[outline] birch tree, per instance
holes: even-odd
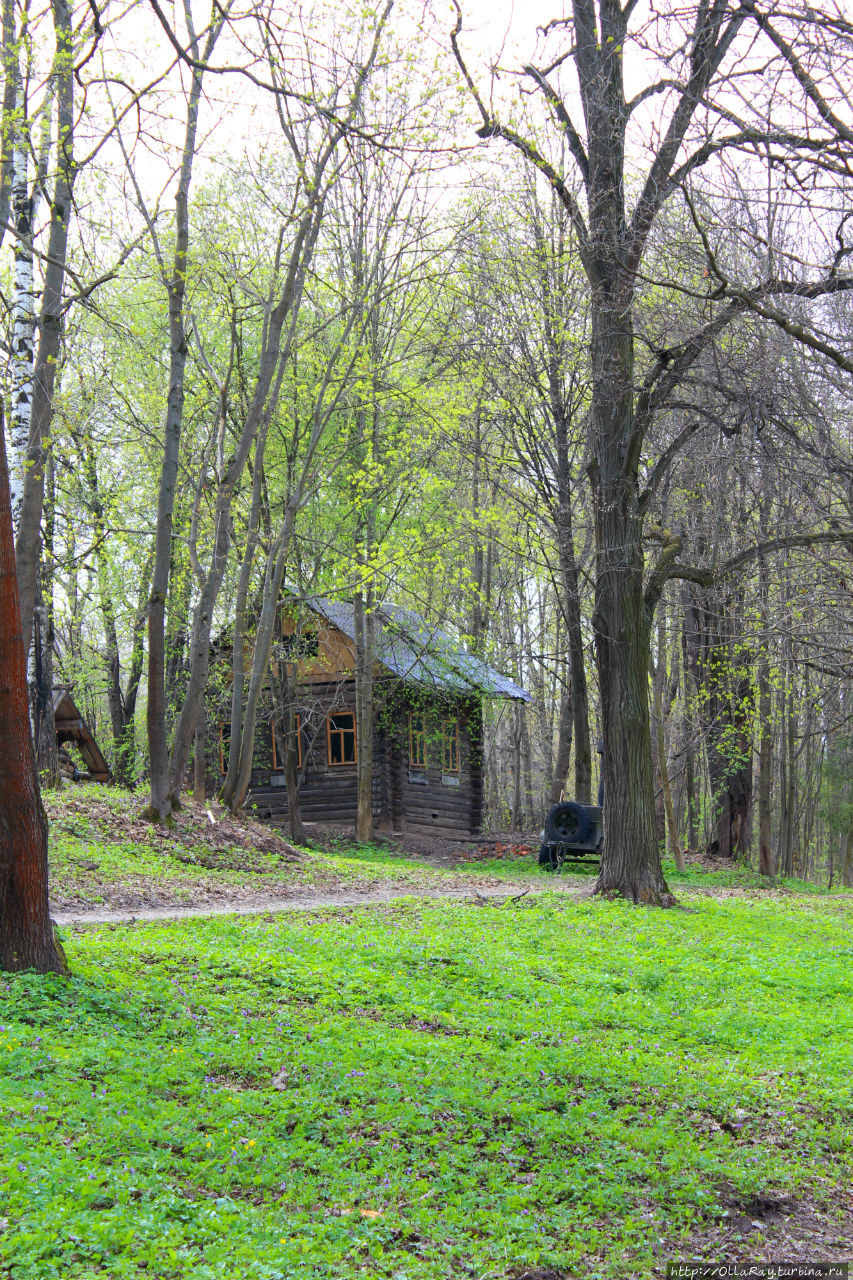
[[[72,197],[77,168],[74,156],[74,42],[71,7],[66,0],[51,0],[55,47],[50,79],[55,106],[54,160],[52,178],[44,183],[50,215],[46,241],[45,265],[39,321],[39,340],[34,362],[28,443],[16,543],[16,559],[25,649],[30,649],[40,551],[40,527],[43,507],[45,448],[49,436],[54,390],[59,360]]]
[[[35,287],[33,265],[33,223],[37,189],[31,190],[29,180],[29,157],[30,147],[24,79],[20,61],[20,48],[26,37],[27,10],[23,16],[20,34],[14,31],[14,6],[8,6],[9,13],[4,11],[4,27],[9,24],[9,33],[4,32],[4,43],[11,45],[6,60],[6,75],[12,87],[14,106],[8,126],[13,138],[11,168],[11,213],[15,233],[13,291],[12,295],[10,372],[11,424],[10,434],[12,462],[10,478],[13,527],[17,533],[20,520],[31,421],[35,332]]]

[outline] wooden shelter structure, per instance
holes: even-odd
[[[374,819],[378,830],[470,836],[480,831],[483,811],[482,706],[485,697],[529,701],[531,696],[514,681],[498,672],[409,609],[387,604],[375,613],[374,714],[372,791]],[[266,714],[257,726],[249,802],[261,818],[284,823],[288,814],[283,752],[285,709],[276,703],[277,691],[284,683],[292,690],[297,729],[298,790],[304,821],[348,823],[356,819],[358,743],[356,724],[355,677],[357,660],[355,616],[352,602],[309,597],[282,602]],[[219,775],[227,768],[227,721],[219,725]]]
[[[88,774],[77,774],[83,779],[87,778],[100,783],[107,783],[111,777],[110,769],[90,729],[73,699],[69,687],[58,687],[53,690],[53,708],[57,743],[61,753],[64,746],[68,743],[74,743],[88,769]]]

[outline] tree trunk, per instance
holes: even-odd
[[[565,673],[561,673],[563,679],[558,682],[557,674],[559,658],[548,669],[535,658],[531,649],[526,653],[534,698],[533,705],[538,727],[538,742],[542,756],[542,768],[535,790],[531,813],[533,823],[537,823],[549,804],[555,773],[555,732],[558,728],[558,719],[562,698],[557,696],[558,687],[565,679]],[[550,625],[550,594],[545,587],[540,594],[537,635],[541,637],[546,634]],[[558,655],[560,642],[558,637],[555,649]],[[555,625],[555,636],[559,637],[560,629]]]
[[[53,633],[52,608],[40,574],[37,579],[34,618],[34,643],[32,657],[33,677],[31,695],[32,718],[37,769],[42,788],[61,788],[61,780],[53,705]]]
[[[769,579],[766,558],[760,555],[758,563],[761,640],[759,646],[757,673],[759,746],[758,755],[759,874],[768,877],[773,876],[773,860],[771,846],[772,749],[773,743],[772,710],[769,659]],[[767,538],[772,491],[769,469],[766,468],[760,512],[760,533],[763,540]]]
[[[481,532],[481,488],[480,481],[483,452],[482,423],[482,407],[479,398],[474,411],[473,424],[471,498],[473,532],[472,565],[473,571],[473,593],[470,629],[472,651],[479,655],[482,649],[482,639],[487,626],[488,603],[484,598],[484,553]]]
[[[550,792],[550,805],[559,803],[564,793],[571,755],[574,721],[572,703],[571,687],[569,687],[561,698],[557,750]]]
[[[194,738],[193,779],[193,798],[196,803],[203,804],[206,800],[206,754],[205,750],[206,734],[206,717],[203,703],[197,720]]]
[[[305,843],[305,830],[302,816],[299,790],[298,759],[296,742],[297,734],[295,718],[290,714],[294,722],[293,727],[289,728],[285,740],[284,764],[287,795],[289,832],[291,840],[300,845]]]
[[[53,658],[54,636],[53,593],[54,570],[53,563],[55,508],[55,470],[52,445],[46,459],[46,496],[42,563],[37,580],[36,608],[34,618],[33,687],[31,691],[31,702],[37,770],[43,788],[60,788],[62,784],[54,715],[53,685],[54,669]]]
[[[521,758],[521,723],[518,703],[514,707],[514,723],[510,740],[512,744],[512,781],[513,785],[511,807],[510,832],[516,832],[521,829],[522,783]]]
[[[561,412],[557,419],[557,444],[559,500],[554,512],[554,519],[563,591],[562,607],[567,631],[575,764],[575,800],[588,804],[591,798],[592,756],[589,723],[588,696],[580,603],[580,585],[574,546],[567,436],[568,427]]]
[[[130,665],[122,696],[122,728],[120,740],[116,743],[114,772],[117,781],[129,788],[133,788],[136,778],[136,730],[135,711],[145,660],[144,640],[149,588],[148,582],[153,560],[153,553],[149,553],[141,573],[137,607],[133,625]]]
[[[178,710],[185,698],[188,680],[190,615],[193,581],[185,540],[180,533],[172,541],[172,558],[169,570],[169,586],[165,630],[165,648],[166,660],[165,673],[166,725],[167,737],[171,737]],[[177,501],[177,517],[179,529],[183,528],[185,512],[182,508],[185,495],[181,494]]]
[[[605,839],[596,891],[602,894],[613,891],[638,903],[668,906],[675,904],[662,872],[656,825],[648,700],[649,630],[642,595],[642,569],[636,562],[632,572],[628,565],[609,564],[600,570],[596,609],[596,648],[601,693],[604,745],[602,765],[605,797],[604,817]],[[623,537],[602,539],[602,558],[610,562],[617,544],[619,562],[630,543],[629,530],[623,527]]]
[[[773,736],[771,713],[771,694],[767,659],[762,645],[762,655],[759,661],[758,678],[759,706],[759,772],[758,795],[759,825],[759,874],[769,877],[773,876],[773,859],[771,847],[772,746]]]
[[[787,793],[786,808],[787,816],[784,858],[785,874],[790,877],[795,876],[795,869],[797,780],[797,755],[796,744],[798,733],[798,718],[796,712],[793,686],[789,691],[787,703],[788,709],[788,719],[786,731],[787,755]],[[793,666],[791,661],[788,671],[788,677],[793,684]]]
[[[250,785],[254,750],[254,736],[259,704],[263,688],[268,679],[272,644],[275,636],[281,588],[290,548],[294,521],[301,497],[299,493],[292,496],[285,509],[283,526],[268,555],[261,608],[254,644],[251,670],[245,708],[241,717],[239,736],[230,740],[228,772],[223,790],[223,801],[236,813],[243,804]],[[234,706],[232,702],[232,727],[234,723]],[[232,759],[236,752],[236,758],[232,769]]]
[[[284,720],[283,749],[282,755],[287,795],[289,831],[290,837],[297,844],[305,844],[305,832],[301,809],[299,759],[299,737],[301,729],[297,722],[295,702],[297,695],[296,676],[297,664],[283,661],[281,665],[282,679],[278,682]]]
[[[14,270],[10,372],[11,392],[11,467],[10,476],[12,521],[16,534],[19,526],[32,415],[35,315],[32,232],[33,200],[29,192],[26,105],[16,54],[12,68],[16,83],[16,120],[12,131],[14,135],[12,170],[12,205],[15,229]]]
[[[61,353],[62,312],[69,225],[72,209],[72,192],[76,171],[73,155],[74,101],[74,59],[71,9],[66,0],[52,0],[56,52],[52,74],[56,88],[57,116],[57,148],[56,179],[51,200],[50,221],[39,327],[40,335],[33,377],[32,417],[19,523],[16,540],[16,560],[25,655],[31,642],[37,578],[40,562],[39,549],[44,489],[44,443],[49,437],[52,418],[55,380]]]
[[[675,904],[663,876],[657,835],[648,702],[648,624],[643,603],[641,570],[621,569],[618,583],[613,565],[599,575],[596,611],[596,638],[604,736],[603,767],[605,801],[604,814],[605,839],[596,891],[602,893],[613,891],[636,902],[668,906]],[[605,549],[610,551],[616,541],[606,538]],[[629,542],[627,537],[618,539],[621,549]]]
[[[315,204],[309,202],[309,207],[301,219],[291,252],[287,273],[277,305],[271,310],[265,326],[266,336],[256,382],[237,445],[227,466],[219,474],[215,500],[213,549],[209,569],[201,586],[200,597],[194,612],[188,659],[188,683],[175,728],[170,763],[173,795],[177,795],[188,758],[192,734],[208,679],[210,640],[214,611],[226,570],[231,543],[231,507],[252,447],[255,442],[255,467],[262,469],[269,422],[278,400],[282,378],[288,359],[305,278],[318,237],[320,222]],[[287,336],[283,338],[285,321],[291,321]]]
[[[590,468],[593,490],[596,542],[596,593],[593,619],[603,727],[604,841],[596,893],[614,892],[635,902],[665,906],[675,905],[662,871],[656,825],[649,708],[650,612],[644,593],[643,521],[638,494],[639,441],[631,448],[634,432],[633,389],[633,327],[629,307],[616,305],[620,289],[630,295],[630,286],[616,274],[593,292],[592,325],[593,402],[592,406],[594,459]]]
[[[779,825],[776,862],[780,875],[790,875],[786,856],[789,843],[788,833],[789,827],[787,770],[788,766],[787,731],[788,722],[786,709],[787,703],[786,690],[784,686],[778,692],[779,752]]]
[[[373,584],[369,582],[363,591],[358,591],[354,598],[354,623],[356,651],[355,687],[356,705],[357,779],[357,808],[355,838],[359,843],[369,843],[373,835],[373,808],[372,804],[373,772],[375,628],[374,595]],[[369,554],[369,545],[362,549]]]
[[[533,784],[531,743],[525,706],[521,703],[519,710],[521,723],[520,744],[524,790],[526,808],[524,813],[525,825],[533,825],[535,819],[536,807]]]
[[[113,739],[113,777],[119,785],[130,788],[133,784],[132,768],[134,751],[128,749],[133,739],[133,713],[128,724],[125,698],[122,692],[120,654],[114,602],[109,577],[109,565],[106,548],[107,534],[95,455],[91,440],[78,438],[72,430],[78,447],[88,487],[95,545],[99,605],[104,635],[104,647],[107,665],[107,696]],[[134,652],[137,647],[137,625],[134,629]]]
[[[680,843],[671,790],[666,747],[664,720],[663,689],[666,677],[665,658],[665,623],[663,611],[661,611],[658,627],[657,667],[654,678],[654,709],[658,765],[664,804],[666,822],[670,845],[678,871],[683,873],[686,869],[684,854]]]
[[[186,360],[186,343],[181,320],[171,314],[175,309],[170,298],[170,327],[173,331],[171,367],[165,442],[158,497],[155,542],[155,556],[148,610],[148,692],[146,714],[150,776],[149,804],[144,815],[160,824],[168,822],[171,813],[169,767],[167,736],[166,647],[165,622],[171,558],[172,525],[177,475],[183,397],[183,372]]]
[[[9,222],[15,171],[14,153],[16,142],[16,130],[10,126],[16,106],[20,81],[19,42],[16,24],[16,0],[2,0],[2,67],[3,71],[2,126],[0,130],[0,243]]]
[[[245,685],[245,652],[249,605],[248,596],[251,575],[257,544],[263,486],[263,459],[266,437],[266,425],[256,441],[253,471],[252,495],[245,544],[237,586],[231,666],[232,683],[228,762],[222,797],[226,805],[237,791],[240,748],[243,724],[243,701]]]
[[[685,748],[685,799],[688,846],[691,850],[697,850],[699,837],[698,828],[698,801],[696,791],[695,764],[691,727],[688,721],[686,726],[687,744]]]
[[[845,888],[853,888],[853,822],[842,836],[839,863],[839,877],[841,885]]]
[[[180,171],[175,203],[175,244],[171,276],[167,282],[170,359],[169,384],[157,505],[154,563],[148,614],[148,678],[147,727],[150,773],[149,803],[144,816],[159,823],[167,823],[171,817],[172,800],[167,733],[167,661],[165,623],[172,553],[172,534],[183,415],[185,369],[189,352],[184,317],[184,302],[189,261],[189,194],[196,148],[196,138],[203,72],[200,66],[193,73],[189,97]],[[209,29],[204,52],[205,61],[211,54],[225,15],[222,11]],[[199,55],[198,43],[193,37],[192,44],[195,57]]]
[[[48,889],[47,823],[40,797],[30,730],[25,657],[17,590],[9,482],[3,429],[0,421],[0,776],[4,781],[0,793],[0,969],[13,972],[29,969],[42,973],[68,974],[67,962],[55,938],[49,915]]]
[[[651,665],[650,675],[652,694],[652,728],[651,747],[653,774],[655,781],[655,818],[658,843],[662,850],[665,848],[667,839],[667,827],[659,745],[658,724],[663,716],[662,704],[659,711],[659,697],[657,685],[657,672],[660,667],[659,660],[657,666]]]

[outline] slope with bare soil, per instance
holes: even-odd
[[[485,890],[502,882],[502,874],[462,868],[460,861],[419,846],[417,853],[389,842],[360,848],[341,828],[311,828],[311,848],[296,848],[270,827],[246,817],[236,818],[213,801],[201,806],[187,800],[171,828],[156,827],[142,818],[143,799],[117,789],[78,785],[44,796],[50,822],[51,903],[56,916],[67,919],[93,913],[104,919],[110,911],[126,918],[128,912],[177,911],[193,913],[204,907],[242,909],[319,895],[388,893],[464,891],[473,885]]]

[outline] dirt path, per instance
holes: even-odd
[[[113,908],[105,905],[97,908],[58,906],[51,908],[51,918],[61,927],[112,925],[176,920],[250,916],[291,911],[309,911],[368,906],[380,906],[407,899],[418,901],[466,901],[482,905],[499,904],[515,899],[532,899],[555,893],[578,899],[591,896],[591,882],[588,878],[554,879],[543,885],[475,881],[468,887],[432,888],[425,885],[400,885],[374,889],[313,891],[309,889],[286,896],[269,895],[204,903],[195,906],[163,905]],[[765,898],[781,896],[782,890],[695,886],[688,891],[681,889],[680,898]],[[853,910],[853,899],[834,903],[839,910]]]
[[[206,918],[259,915],[289,911],[305,911],[341,907],[384,905],[403,899],[474,901],[485,905],[506,901],[513,898],[542,896],[543,888],[508,885],[492,886],[482,892],[473,886],[469,889],[432,889],[412,887],[354,892],[344,892],[313,894],[309,892],[288,898],[274,897],[220,904],[206,904],[194,907],[159,907],[116,910],[107,907],[91,910],[59,909],[50,913],[56,924],[63,927]],[[548,893],[556,892],[576,897],[588,892],[586,886],[568,882],[547,885]]]

